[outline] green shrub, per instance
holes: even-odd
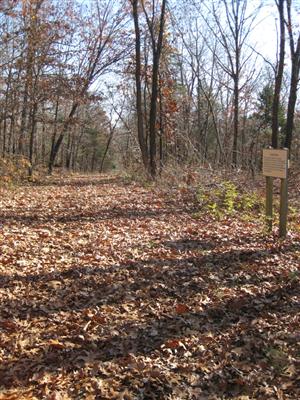
[[[225,181],[218,184],[215,188],[199,187],[196,194],[196,199],[201,209],[200,211],[207,212],[217,218],[221,218],[224,216],[232,215],[238,213],[242,213],[246,216],[255,212],[260,213],[263,208],[263,200],[254,192],[241,192],[237,186],[232,181]]]

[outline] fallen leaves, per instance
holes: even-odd
[[[53,185],[27,187],[1,193],[0,272],[0,399],[96,399],[198,399],[229,398],[296,399],[300,397],[298,382],[299,362],[299,233],[291,231],[286,241],[278,241],[275,236],[263,236],[260,222],[225,219],[222,224],[206,215],[194,217],[193,193],[143,188],[133,184],[124,186],[117,180],[106,177],[75,177],[60,179]]]
[[[176,313],[180,315],[181,314],[185,314],[189,312],[190,308],[185,304],[179,304],[181,303],[177,304],[175,309]]]

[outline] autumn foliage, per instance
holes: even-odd
[[[297,399],[300,395],[297,380],[299,376],[299,218],[285,241],[279,241],[276,233],[266,236],[262,223],[255,213],[249,219],[223,214],[221,220],[208,211],[202,212],[193,187],[189,185],[179,188],[160,189],[153,186],[146,188],[120,178],[104,176],[53,178],[47,183],[1,191],[0,238],[0,399],[234,399]]]

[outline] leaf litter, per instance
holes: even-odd
[[[2,190],[0,204],[0,302],[0,399],[171,399],[300,399],[299,367],[300,363],[299,270],[300,232],[290,232],[286,240],[280,240],[274,235],[265,236],[260,220],[246,221],[231,217],[218,221],[205,213],[196,219],[194,197],[189,191],[146,188],[107,176],[74,176],[53,181],[41,186],[20,187],[10,191]]]

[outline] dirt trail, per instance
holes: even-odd
[[[204,214],[196,219],[194,199],[187,190],[164,191],[127,184],[121,178],[106,176],[77,176],[38,186],[21,187],[11,191],[2,190],[0,201],[0,399],[170,399],[299,399],[299,338],[299,273],[300,233],[291,233],[286,241],[278,241],[274,236],[264,237],[260,221],[245,222],[227,218],[221,223]]]

